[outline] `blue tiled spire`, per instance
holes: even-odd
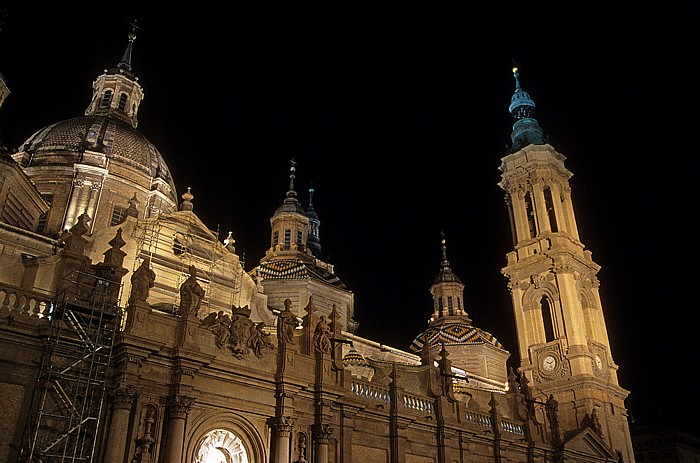
[[[511,151],[514,152],[519,150],[530,144],[536,144],[540,145],[546,143],[543,132],[534,116],[535,110],[535,104],[528,93],[522,89],[520,83],[518,66],[513,66],[513,74],[515,79],[516,87],[509,107],[509,111],[513,117],[514,122],[511,136],[512,144]]]

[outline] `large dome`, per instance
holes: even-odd
[[[167,197],[177,204],[176,188],[168,167],[159,151],[137,129],[118,119],[101,116],[82,116],[54,123],[36,132],[19,148],[30,156],[22,156],[20,151],[14,158],[23,163],[23,167],[53,166],[58,167],[64,166],[71,167],[75,164],[85,162],[85,151],[89,151],[93,156],[98,153],[111,163],[116,162],[123,163],[140,170],[150,178],[159,178],[167,183],[171,189]]]

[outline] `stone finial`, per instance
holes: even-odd
[[[193,205],[191,201],[194,197],[191,192],[191,187],[187,187],[187,192],[182,195],[183,201],[180,205],[180,210],[183,211],[193,211]]]
[[[139,213],[138,210],[139,201],[136,197],[136,193],[134,193],[133,197],[128,201],[129,205],[125,212],[125,216],[129,216],[131,217],[138,218]]]
[[[235,240],[232,236],[232,231],[229,231],[228,234],[227,238],[225,238],[223,242],[225,247],[229,252],[234,253],[235,253],[235,248],[234,243],[235,245]]]
[[[111,266],[116,267],[121,267],[123,263],[123,260],[126,255],[121,249],[126,243],[122,237],[122,228],[118,228],[116,235],[107,243],[111,246],[104,254],[104,263]]]

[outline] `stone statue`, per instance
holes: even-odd
[[[602,427],[598,418],[598,416],[595,407],[590,414],[586,413],[583,419],[581,424],[585,427],[589,427],[598,435],[602,438]]]
[[[224,313],[224,311],[220,310],[221,311],[209,313],[201,322],[202,326],[206,327],[215,334],[216,344],[218,348],[223,348],[229,343],[230,333],[229,331],[231,323],[231,319],[228,314]]]
[[[186,317],[193,313],[197,317],[201,302],[201,301],[205,293],[203,289],[197,282],[197,269],[194,265],[190,265],[189,270],[190,277],[180,286],[180,301],[179,312],[182,317]]]
[[[554,397],[551,393],[546,402],[545,406],[547,418],[549,422],[552,435],[552,441],[555,443],[561,443],[561,438],[558,420],[558,402],[554,398]]]
[[[278,314],[277,325],[278,346],[285,346],[287,343],[294,344],[294,331],[297,324],[296,317],[291,310],[291,305],[292,303],[290,299],[286,299],[284,302],[285,309]]]
[[[331,331],[325,316],[322,315],[318,321],[315,328],[314,335],[314,343],[315,349],[319,352],[327,354],[331,353],[332,349],[331,339]]]
[[[267,348],[273,348],[274,346],[270,340],[270,334],[265,332],[263,329],[265,325],[264,322],[258,322],[257,324],[250,327],[250,335],[248,341],[248,346],[252,349],[255,356],[259,358],[262,358]]]
[[[150,267],[150,258],[146,257],[138,268],[133,273],[131,277],[131,293],[129,303],[132,304],[138,302],[146,301],[148,297],[150,288],[154,286],[156,276],[154,271]]]

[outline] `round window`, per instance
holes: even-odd
[[[219,429],[211,431],[205,435],[198,447],[196,455],[195,463],[249,463],[248,455],[241,439],[234,434],[227,430]]]

